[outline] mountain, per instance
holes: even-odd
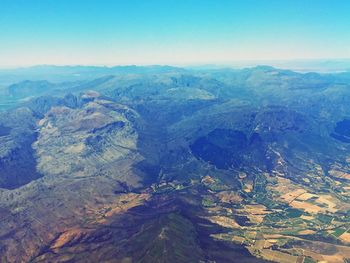
[[[9,85],[8,90],[20,97],[33,94],[30,99],[15,101],[11,109],[0,112],[0,217],[0,262],[272,262],[347,262],[350,257],[350,173],[350,80],[345,73],[329,74],[301,73],[264,66],[244,69],[205,69],[195,70],[172,68],[128,68],[108,69],[108,74],[73,82],[27,81]]]
[[[62,66],[43,65],[38,66],[10,69],[0,69],[0,110],[4,110],[12,108],[18,104],[31,98],[46,95],[64,95],[78,90],[83,91],[102,83],[111,77],[122,76],[130,78],[135,75],[141,76],[159,74],[163,74],[179,72],[186,72],[186,69],[168,66],[161,66],[157,65],[144,67],[136,66],[119,66],[109,67],[87,66]]]
[[[38,66],[26,67],[10,69],[0,69],[0,83],[5,85],[27,80],[45,80],[56,83],[61,82],[67,82],[83,80],[91,80],[108,75],[127,74],[151,74],[182,71],[186,71],[184,69],[176,67],[155,65],[142,67],[133,65],[127,66],[114,66],[110,67],[102,66],[66,66],[44,65],[40,65]]]

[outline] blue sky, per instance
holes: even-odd
[[[173,64],[177,65],[209,63],[228,63],[232,61],[251,60],[332,58],[350,58],[350,1],[346,0],[123,0],[0,0],[0,67],[42,64],[85,64],[104,65],[127,64]]]

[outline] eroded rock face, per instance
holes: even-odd
[[[37,140],[33,145],[38,158],[38,170],[45,175],[77,177],[83,177],[96,176],[111,173],[118,168],[118,162],[132,155],[136,157],[136,147],[138,136],[134,129],[132,124],[128,117],[136,118],[137,114],[125,106],[120,105],[101,99],[95,98],[85,103],[81,108],[75,109],[64,107],[53,107],[39,123],[39,135]],[[128,178],[128,185],[136,187],[140,185],[138,178]]]
[[[138,118],[138,114],[126,106],[120,105],[100,97],[98,93],[87,93],[80,97],[81,104],[77,107],[68,107],[60,104],[52,107],[40,121],[29,108],[20,109],[12,113],[11,122],[2,125],[0,155],[0,183],[7,184],[16,181],[16,188],[10,191],[0,190],[1,205],[5,207],[0,212],[3,219],[0,223],[0,253],[6,262],[28,262],[52,241],[70,229],[82,224],[85,226],[101,222],[114,213],[114,210],[119,211],[126,202],[134,200],[133,196],[120,200],[115,197],[143,185],[142,177],[139,173],[134,171],[133,166],[144,158],[137,151],[138,134],[134,127],[134,122]],[[113,212],[105,209],[113,206]],[[135,205],[139,204],[136,198]]]

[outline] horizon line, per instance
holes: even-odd
[[[279,63],[290,62],[316,62],[337,61],[341,62],[350,61],[350,57],[348,58],[307,58],[269,59],[248,59],[240,60],[209,62],[204,62],[180,63],[122,63],[118,64],[104,63],[85,63],[67,63],[42,63],[38,64],[18,65],[0,65],[0,70],[9,70],[30,68],[37,67],[101,67],[109,68],[118,67],[130,67],[132,66],[139,67],[166,66],[183,68],[190,67],[211,66],[220,67],[234,67],[245,66],[242,64],[247,64],[246,67],[250,63],[257,65],[259,65],[255,63],[260,63],[275,62]],[[262,65],[269,65],[267,64],[259,64]]]

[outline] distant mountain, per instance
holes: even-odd
[[[0,69],[0,83],[6,84],[8,85],[14,82],[18,82],[28,80],[42,80],[44,79],[51,82],[60,82],[71,81],[90,80],[107,75],[124,74],[152,74],[174,72],[182,72],[184,69],[168,66],[160,66],[156,65],[152,66],[116,66],[112,67],[100,66],[65,66],[43,65],[37,66],[20,68],[10,69]]]
[[[293,71],[305,73],[312,72],[316,72],[325,74],[338,73],[350,71],[350,58],[344,59],[305,59],[283,60],[256,60],[236,61],[228,62],[224,64],[211,64],[205,65],[189,66],[185,68],[189,69],[204,70],[208,70],[228,68],[232,68],[237,69],[254,67],[258,65],[269,65],[277,68],[293,70]]]

